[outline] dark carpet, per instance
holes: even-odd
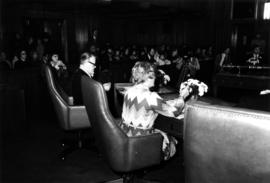
[[[110,170],[102,156],[101,156],[96,152],[82,149],[74,152],[67,156],[66,160],[62,160],[57,156],[62,149],[60,142],[62,138],[72,138],[74,134],[71,134],[61,131],[57,125],[57,121],[53,119],[39,119],[28,121],[27,128],[20,125],[14,126],[14,128],[3,135],[2,170],[2,183],[48,183],[63,183],[61,182],[70,183],[77,182],[84,183],[101,182],[119,178],[121,176]],[[174,158],[148,170],[145,179],[156,180],[167,183],[184,182],[184,171],[182,159],[182,148],[179,144],[178,153]]]

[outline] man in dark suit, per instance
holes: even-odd
[[[91,78],[93,77],[95,73],[96,63],[96,58],[94,55],[87,52],[86,52],[82,54],[80,58],[80,65],[79,67],[74,74],[72,80],[72,95],[74,99],[74,104],[77,105],[83,105],[82,95],[81,86],[81,79],[83,75],[85,75]],[[112,83],[104,83],[103,86],[106,91],[110,90],[111,84]]]

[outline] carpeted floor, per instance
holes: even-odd
[[[119,178],[119,175],[111,171],[104,159],[95,152],[82,149],[71,154],[63,161],[57,156],[62,149],[60,141],[63,137],[66,138],[73,137],[74,134],[67,134],[58,128],[56,120],[49,119],[47,120],[33,120],[29,123],[27,128],[16,129],[5,134],[3,141],[2,164],[2,182],[5,183],[55,183],[71,183],[76,182],[84,183],[101,182]],[[179,146],[179,153],[171,160],[149,170],[145,177],[146,179],[155,180],[168,183],[178,182],[184,182],[184,171],[182,159],[181,146]]]

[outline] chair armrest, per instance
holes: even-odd
[[[162,159],[163,155],[162,154],[162,145],[163,139],[162,135],[158,133],[153,133],[155,134],[147,135],[143,136],[129,137],[128,148],[128,157],[127,162],[133,162],[129,164],[133,167],[129,167],[132,169],[130,170],[139,169],[144,167],[148,167],[154,165],[159,164]]]
[[[67,101],[68,105],[74,105],[74,100],[73,96],[68,96]]]
[[[56,84],[58,92],[62,98],[68,105],[73,106],[74,104],[74,100],[73,96],[68,95],[66,91],[62,88],[62,85],[61,87],[58,83],[57,86]]]
[[[82,129],[91,127],[91,124],[88,117],[85,106],[69,106],[69,113],[70,129],[74,130],[78,129]]]

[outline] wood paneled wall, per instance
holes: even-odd
[[[221,1],[224,3],[218,3],[214,0],[205,0],[207,2],[201,10],[197,8],[195,12],[191,11],[185,11],[180,9],[176,11],[167,13],[162,12],[158,12],[150,14],[146,13],[142,15],[129,13],[128,15],[124,14],[117,14],[111,13],[107,14],[94,11],[80,11],[79,7],[67,10],[46,7],[41,4],[23,4],[16,6],[8,6],[7,13],[10,18],[9,22],[5,24],[9,33],[19,32],[23,32],[22,20],[26,17],[60,18],[66,21],[68,44],[68,49],[70,60],[78,58],[78,53],[84,50],[86,50],[94,29],[98,29],[98,42],[102,44],[110,41],[114,45],[140,44],[141,45],[158,45],[162,44],[177,45],[188,44],[192,46],[197,46],[216,45],[222,48],[230,39],[230,30],[228,26],[230,23],[229,19],[230,9],[230,1]]]
[[[1,0],[0,3],[0,51],[2,49],[3,39],[3,22],[2,24],[3,20],[3,4]]]

